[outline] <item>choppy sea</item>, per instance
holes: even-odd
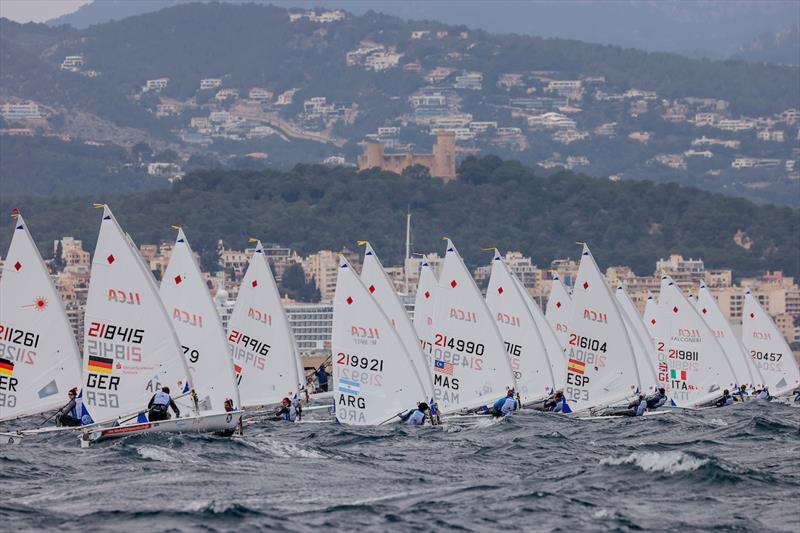
[[[524,411],[503,419],[474,419],[421,428],[403,427],[358,428],[335,425],[316,412],[300,424],[247,420],[243,437],[228,438],[205,435],[135,436],[80,449],[76,438],[59,435],[24,440],[21,445],[0,445],[0,530],[118,531],[362,531],[498,530],[545,531],[800,531],[800,407],[777,403],[755,402],[718,409],[645,418],[584,421],[557,415]]]

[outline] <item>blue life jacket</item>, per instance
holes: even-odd
[[[556,404],[551,407],[550,411],[553,412],[559,413],[564,411],[565,413],[564,408],[566,404],[563,398],[556,403]]]
[[[507,397],[503,397],[499,399],[493,404],[492,409],[497,412],[500,412],[502,408],[505,403]]]
[[[730,405],[734,403],[734,400],[732,396],[730,395],[729,395],[725,397],[724,405],[726,406]]]
[[[414,409],[409,415],[405,422],[408,425],[424,425],[425,419],[425,414],[418,409]]]
[[[78,394],[75,399],[75,403],[74,407],[70,410],[69,415],[74,418],[80,420],[83,425],[92,424],[94,421],[82,401],[82,389]]]
[[[515,398],[511,397],[506,397],[501,407],[500,408],[500,412],[502,415],[506,415],[511,412],[517,409],[517,402]]]
[[[635,416],[641,416],[646,412],[647,408],[647,403],[646,399],[643,399],[634,409]]]
[[[153,402],[153,405],[162,405],[168,407],[171,402],[171,398],[169,394],[162,391],[158,391],[155,395]]]

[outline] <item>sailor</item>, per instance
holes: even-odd
[[[77,388],[73,388],[68,391],[68,396],[69,400],[67,404],[62,407],[57,413],[55,418],[57,426],[68,426],[73,427],[82,425],[79,413],[79,407],[76,399],[77,395]]]
[[[224,408],[226,412],[229,412],[234,411],[234,407],[233,400],[229,398],[227,398],[224,402]]]
[[[647,398],[647,409],[654,410],[664,405],[668,399],[666,393],[665,388],[661,387],[652,395]]]
[[[722,397],[717,400],[714,405],[716,407],[721,407],[730,405],[734,403],[733,397],[728,389],[724,389]]]
[[[544,410],[551,412],[561,413],[565,413],[570,412],[565,399],[561,390],[555,392],[554,396],[546,401],[544,405]]]
[[[762,389],[758,390],[757,389],[754,393],[755,398],[758,399],[770,400],[771,398],[767,387],[763,387]]]
[[[181,417],[179,409],[170,395],[170,388],[165,386],[162,389],[153,395],[148,404],[148,420],[152,422],[154,421],[167,420],[171,417],[167,409],[172,408],[177,418]]]
[[[427,403],[423,402],[419,402],[416,408],[410,410],[404,414],[399,415],[400,420],[408,425],[420,426],[424,425],[426,417],[429,413],[430,409]]]
[[[644,394],[640,394],[637,400],[633,402],[629,405],[630,416],[643,416],[647,409],[647,400]]]
[[[294,422],[299,418],[298,408],[296,399],[292,400],[285,396],[281,402],[281,406],[277,408],[274,415],[276,420],[280,420]]]
[[[506,415],[513,411],[518,409],[518,403],[515,397],[515,392],[513,388],[508,390],[506,396],[500,399],[494,403],[490,412],[492,415],[497,417]]]
[[[746,389],[746,385],[741,385],[738,389],[733,392],[732,395],[735,401],[744,402],[750,396]]]
[[[325,370],[325,365],[324,363],[313,373],[316,375],[318,383],[318,392],[328,392],[328,379],[330,374]]]

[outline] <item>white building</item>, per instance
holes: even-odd
[[[61,65],[61,70],[71,71],[75,72],[80,71],[84,64],[84,60],[82,55],[73,55],[69,56],[66,56]]]
[[[250,89],[248,96],[249,100],[262,101],[270,100],[273,96],[272,92],[262,88],[254,87]]]
[[[222,85],[222,79],[216,78],[207,78],[205,79],[201,79],[200,84],[200,90],[209,90],[214,89]]]

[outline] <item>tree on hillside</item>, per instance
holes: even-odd
[[[283,293],[292,299],[302,302],[318,302],[320,299],[320,293],[313,279],[307,283],[302,265],[295,263],[286,268],[283,275],[281,288]]]

